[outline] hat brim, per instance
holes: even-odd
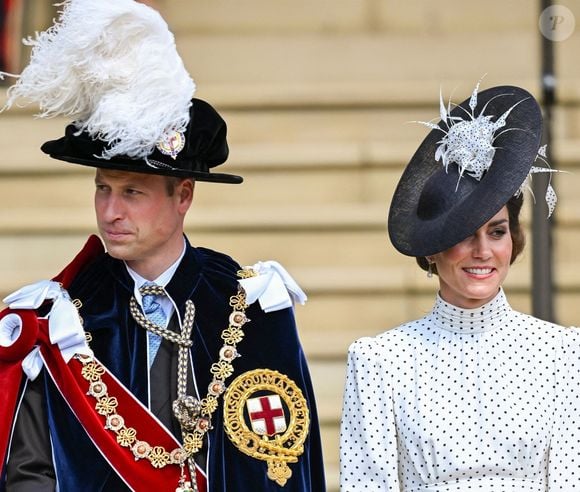
[[[506,126],[497,132],[499,136],[494,140],[495,154],[491,165],[480,181],[464,175],[460,180],[456,164],[451,164],[448,170],[458,187],[464,186],[468,189],[457,194],[442,197],[447,203],[439,213],[425,214],[419,210],[419,203],[428,183],[439,180],[449,180],[442,163],[435,160],[435,151],[443,135],[442,131],[433,129],[424,139],[404,171],[394,194],[389,211],[388,230],[391,241],[397,250],[406,255],[419,257],[432,255],[448,249],[472,235],[499,211],[519,189],[526,178],[537,155],[541,139],[542,127],[541,109],[531,94],[521,88],[510,86],[499,86],[478,93],[478,103],[474,112],[477,117],[485,106],[485,115],[493,115],[495,120],[515,104],[519,103],[508,116]],[[466,119],[466,112],[471,112],[468,98],[452,111],[451,115]],[[450,194],[456,193],[454,186],[444,191]],[[439,122],[439,127],[444,128],[445,122]]]
[[[229,154],[229,148],[227,142],[227,124],[209,103],[194,97],[191,101],[189,124],[181,136],[182,146],[178,153],[173,155],[163,150],[157,145],[146,158],[133,158],[126,155],[114,155],[109,158],[101,157],[109,154],[110,142],[90,135],[87,130],[80,131],[75,123],[67,125],[64,137],[45,142],[41,147],[42,151],[55,159],[92,167],[196,179],[200,181],[235,184],[244,182],[241,176],[223,173],[214,173],[209,170],[226,161]]]
[[[195,171],[176,169],[165,169],[155,168],[148,165],[143,161],[139,166],[132,162],[128,162],[118,161],[113,158],[109,160],[103,159],[88,159],[74,156],[49,154],[51,158],[68,162],[96,168],[108,169],[140,173],[170,176],[182,178],[192,178],[198,181],[232,184],[241,184],[243,180],[242,176],[224,173],[207,173],[199,171]]]

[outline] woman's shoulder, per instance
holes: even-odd
[[[407,322],[395,327],[382,332],[374,336],[367,336],[359,338],[352,343],[349,348],[349,353],[360,354],[374,354],[378,355],[387,353],[393,349],[402,350],[413,345],[421,337],[419,336],[429,324],[427,316],[419,319]]]
[[[567,326],[569,327],[564,327],[563,330],[567,337],[573,340],[580,340],[580,326]]]
[[[524,313],[517,311],[513,311],[512,321],[516,328],[520,328],[528,331],[532,330],[539,336],[558,337],[566,334],[571,329],[553,322],[544,320],[536,317],[530,314]]]
[[[566,327],[561,327],[563,336],[565,343],[565,345],[569,346],[572,350],[576,352],[580,355],[580,327],[572,326]]]
[[[551,347],[559,351],[563,349],[565,352],[576,353],[580,354],[580,327],[560,325],[554,322],[546,321],[529,314],[514,311],[515,315],[513,319],[515,326],[520,332],[534,343],[540,342],[544,344],[546,348]]]

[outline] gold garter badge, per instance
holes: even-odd
[[[283,487],[293,473],[287,463],[296,463],[304,450],[303,445],[308,434],[310,419],[306,401],[301,391],[295,383],[286,376],[276,371],[264,369],[258,369],[241,374],[230,385],[224,396],[224,427],[231,442],[242,452],[254,458],[268,462],[268,477]]]
[[[184,149],[185,145],[185,133],[172,130],[164,135],[162,139],[158,142],[156,146],[159,151],[163,154],[171,157],[175,160],[180,152]]]

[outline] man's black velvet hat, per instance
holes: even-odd
[[[86,131],[79,133],[74,124],[67,125],[64,137],[44,143],[41,148],[43,152],[56,159],[93,167],[180,177],[190,177],[200,181],[216,182],[237,184],[243,181],[242,177],[236,175],[210,172],[210,169],[226,161],[229,152],[226,138],[227,130],[226,123],[210,104],[202,100],[194,98],[190,110],[190,120],[184,134],[183,149],[174,156],[163,153],[158,145],[146,159],[134,159],[124,156],[115,156],[109,159],[101,157],[109,144],[104,140],[92,138]]]
[[[510,86],[500,86],[483,91],[477,95],[477,104],[472,111],[469,105],[473,98],[466,100],[450,112],[450,117],[440,121],[438,125],[441,130],[433,128],[421,144],[406,167],[395,191],[389,211],[388,230],[391,241],[397,250],[406,255],[420,257],[436,254],[457,244],[473,234],[496,214],[520,190],[537,156],[540,145],[542,129],[542,117],[540,108],[533,96],[521,88]],[[458,165],[452,161],[446,167],[435,158],[449,124],[484,115],[490,116],[490,125],[512,108],[507,116],[505,126],[497,131],[493,139],[494,154],[491,164],[479,180],[464,171],[461,177]]]

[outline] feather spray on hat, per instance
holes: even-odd
[[[59,4],[59,18],[51,28],[24,41],[32,47],[31,61],[8,92],[8,100],[3,110],[17,104],[22,105],[37,103],[40,108],[40,117],[66,116],[73,120],[79,134],[85,130],[92,138],[105,140],[109,145],[100,157],[106,159],[121,155],[136,159],[146,159],[164,135],[171,131],[184,131],[190,119],[191,99],[195,91],[195,85],[177,52],[173,35],[159,13],[147,6],[132,0],[67,0]]]

